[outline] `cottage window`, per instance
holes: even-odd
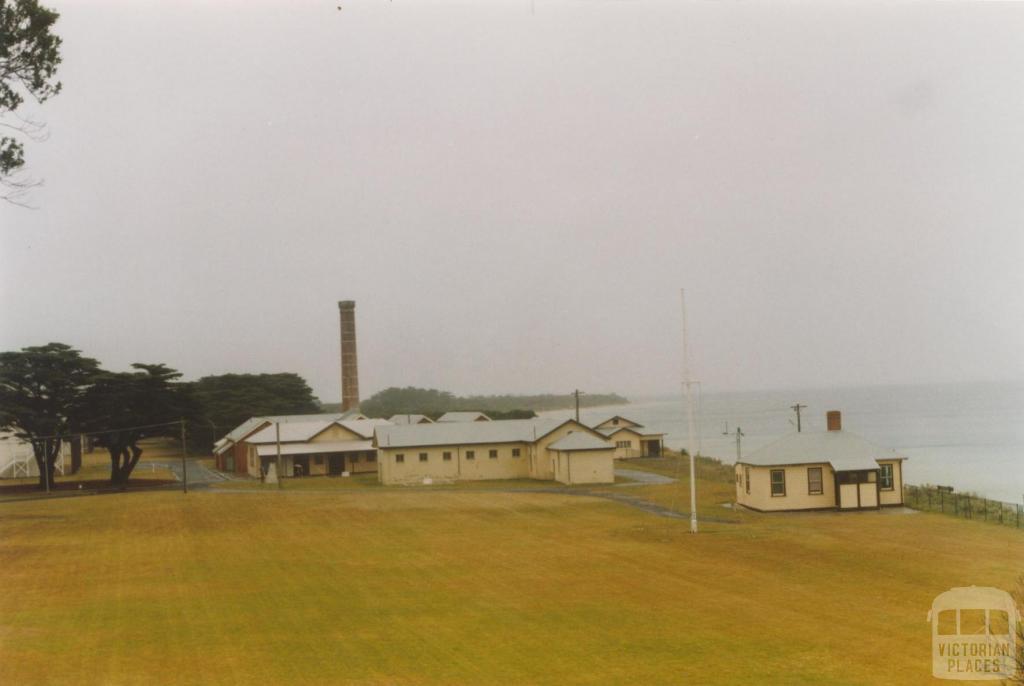
[[[471,450],[467,450],[465,455],[467,460],[474,460],[475,458],[475,451]]]
[[[323,463],[323,456],[321,455],[316,455],[314,459],[314,463],[317,465],[322,465]]]
[[[813,467],[807,469],[808,485],[808,495],[818,495],[823,494],[822,467]]]
[[[422,462],[427,462],[428,460],[428,453],[422,452],[423,453],[419,453],[419,461]]]
[[[489,458],[494,459],[498,458],[498,452],[496,449],[492,449],[490,450],[489,451]]]
[[[449,451],[445,451],[442,456],[444,461],[450,461],[452,458],[452,453]]]
[[[771,486],[771,496],[776,497],[786,496],[785,477],[785,470],[770,470]]]
[[[894,490],[894,481],[893,464],[882,464],[880,467],[880,490]]]
[[[371,463],[376,462],[376,454],[372,452],[368,452],[367,454],[366,452],[366,461]]]
[[[521,456],[521,449],[519,448],[513,448],[512,451],[512,456],[513,458],[517,458]]]
[[[396,453],[395,458],[396,463],[404,463],[404,454],[397,454]]]
[[[616,447],[619,448],[625,448],[627,449],[631,447],[631,443],[628,439],[623,441],[616,441]]]

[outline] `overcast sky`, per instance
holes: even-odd
[[[793,6],[663,2],[483,2],[305,2],[48,2],[61,12],[63,93],[32,112],[49,123],[50,140],[28,147],[29,170],[46,184],[31,194],[34,212],[0,203],[0,349],[66,341],[117,370],[135,361],[168,363],[191,378],[216,373],[295,371],[326,401],[339,396],[337,300],[356,300],[362,396],[390,385],[419,385],[461,392],[672,391],[678,387],[681,348],[680,287],[687,288],[694,372],[707,391],[1024,378],[1024,5],[945,4]]]

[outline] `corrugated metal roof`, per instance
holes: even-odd
[[[315,454],[369,451],[373,450],[372,440],[356,441],[322,442],[313,443],[305,442],[281,444],[281,455]],[[275,456],[277,452],[277,444],[271,443],[256,446],[257,454],[261,456]]]
[[[376,432],[376,444],[381,448],[438,445],[456,445],[490,443],[532,442],[571,420],[552,418],[536,418],[532,419],[488,421],[478,422],[453,422],[377,427]]]
[[[473,411],[455,411],[444,413],[437,421],[438,423],[445,422],[474,422],[482,418],[487,421],[491,421],[487,415],[481,412]]]
[[[830,463],[835,471],[872,469],[878,469],[877,459],[906,459],[889,449],[879,447],[857,435],[844,430],[836,431],[792,433],[743,457],[739,462],[757,466],[769,466],[795,464]]]
[[[422,414],[396,414],[387,419],[393,424],[398,425],[402,425],[424,423],[433,423],[433,420]]]
[[[333,421],[314,421],[312,422],[292,422],[271,424],[248,438],[247,442],[256,444],[263,443],[276,443],[278,436],[278,429],[281,443],[304,442],[333,424]]]
[[[363,419],[359,420],[288,422],[278,423],[281,443],[301,442],[308,441],[318,434],[334,425],[339,425],[366,439],[371,439],[375,428],[379,426],[391,425],[387,420],[379,419]],[[247,442],[256,444],[267,443],[274,443],[278,440],[274,424],[272,423],[247,439]]]
[[[372,439],[376,427],[381,426],[389,426],[394,423],[384,419],[377,418],[373,419],[345,420],[336,423],[365,438]]]
[[[550,445],[548,448],[559,451],[576,451],[599,450],[609,450],[614,449],[614,445],[608,441],[596,437],[588,433],[580,432],[572,432]]]
[[[241,440],[265,422],[291,423],[297,422],[302,423],[318,421],[334,421],[353,414],[359,414],[352,410],[343,414],[335,413],[300,415],[260,416],[251,417],[220,439],[236,443]]]

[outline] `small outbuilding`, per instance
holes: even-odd
[[[594,425],[594,429],[615,445],[615,459],[626,459],[642,457],[660,457],[663,453],[664,434],[646,431],[642,425],[618,414]]]
[[[735,465],[736,500],[738,504],[759,511],[830,510],[861,510],[903,505],[903,462],[908,458],[896,454],[893,450],[879,447],[855,434],[842,430],[840,411],[827,412],[828,431],[823,432],[794,432],[742,458]]]

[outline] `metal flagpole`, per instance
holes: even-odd
[[[690,503],[691,507],[690,520],[690,533],[698,533],[698,528],[696,498],[695,469],[695,452],[696,454],[693,404],[691,386],[693,382],[690,376],[688,339],[688,332],[685,299],[685,289],[681,289],[683,333],[683,383],[686,402],[688,434],[688,445],[690,476]]]

